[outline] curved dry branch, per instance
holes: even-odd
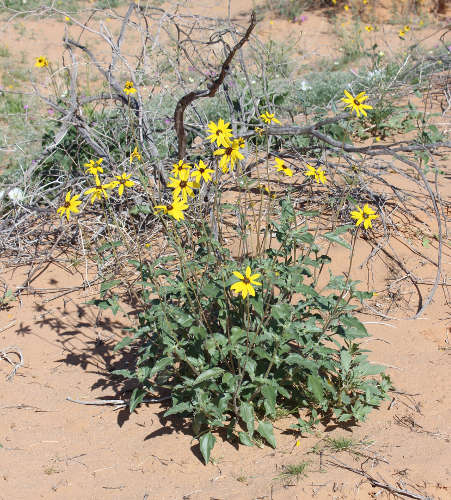
[[[232,61],[237,51],[248,41],[251,34],[256,25],[256,16],[254,10],[251,15],[251,20],[245,34],[237,44],[233,47],[222,65],[219,75],[211,84],[207,85],[208,89],[192,91],[184,96],[178,101],[174,114],[174,127],[177,135],[178,145],[178,156],[179,160],[183,160],[186,153],[186,135],[184,125],[184,113],[186,108],[195,100],[204,97],[214,97],[217,91],[223,82],[229,70]]]

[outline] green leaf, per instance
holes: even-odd
[[[121,280],[112,280],[110,281],[106,281],[101,284],[100,289],[100,293],[102,297],[105,293],[107,291],[121,283]]]
[[[200,374],[194,381],[193,384],[194,386],[199,384],[207,380],[211,380],[215,379],[225,371],[223,369],[218,367],[214,367],[214,368],[209,369]]]
[[[149,378],[166,368],[168,366],[173,364],[174,360],[170,357],[166,357],[164,358],[160,358],[154,365],[151,370],[149,374]]]
[[[243,445],[252,447],[254,444],[252,438],[248,435],[250,434],[240,431],[239,433],[239,437],[240,441]]]
[[[286,303],[280,303],[272,306],[271,311],[271,316],[278,321],[282,322],[287,321],[291,319],[291,315],[292,309],[291,305]]]
[[[208,427],[208,422],[206,417],[204,413],[196,413],[193,418],[192,425],[194,435],[198,435],[205,427]]]
[[[314,288],[308,285],[297,283],[296,286],[296,292],[302,293],[306,297],[311,297],[309,296],[317,297],[318,293],[314,290]],[[300,301],[301,304],[305,301]]]
[[[361,302],[363,302],[363,300],[370,299],[374,296],[373,292],[358,291],[354,291],[354,296]]]
[[[365,327],[357,318],[349,316],[343,316],[341,319],[342,324],[344,325],[345,335],[348,338],[359,338],[368,337],[369,335]]]
[[[254,432],[254,413],[252,405],[248,403],[242,403],[240,407],[240,416],[242,419],[246,424],[249,435],[252,437]]]
[[[342,350],[340,353],[341,364],[342,368],[345,372],[348,372],[350,368],[351,364],[352,358],[351,354],[346,350]]]
[[[324,398],[324,394],[320,376],[309,375],[308,378],[308,387],[309,391],[313,394],[315,398],[318,402],[322,402]]]
[[[255,297],[250,297],[250,302],[253,307],[257,313],[260,317],[263,317],[264,312],[263,301],[263,294],[259,294]]]
[[[134,339],[130,337],[126,337],[120,341],[113,349],[114,352],[119,350],[129,345]]]
[[[245,370],[249,375],[252,381],[255,377],[255,371],[257,367],[257,362],[253,359],[249,357],[245,357],[243,356],[242,362],[244,366],[244,362],[245,364]]]
[[[232,345],[236,345],[237,342],[242,338],[247,336],[246,331],[238,327],[235,326],[231,328],[231,336],[230,340]]]
[[[147,205],[139,205],[132,207],[129,211],[129,213],[132,215],[136,215],[140,213],[146,214],[147,215],[151,213],[151,207]]]
[[[326,233],[322,235],[321,236],[329,241],[336,243],[348,249],[352,249],[349,243],[345,240],[339,236],[334,233],[336,232],[329,232],[331,233]]]
[[[271,423],[272,422],[267,421],[263,422],[264,421],[260,421],[258,426],[257,431],[273,448],[276,448],[276,442],[273,431],[273,427]]]
[[[267,385],[263,387],[261,391],[264,398],[265,398],[264,403],[266,415],[271,415],[272,417],[275,413],[275,407],[277,394],[277,390],[273,386]]]
[[[213,298],[218,297],[220,296],[222,291],[220,287],[213,283],[207,283],[202,289],[202,290],[201,294],[206,297]]]
[[[343,234],[354,228],[354,224],[345,224],[347,225],[340,226],[334,229],[333,234],[338,235]]]
[[[384,366],[371,363],[359,368],[361,372],[362,372],[366,375],[377,375],[385,371],[387,369]]]
[[[210,459],[210,455],[211,451],[215,445],[216,439],[210,432],[207,433],[202,435],[199,440],[200,448],[200,450],[204,459],[206,465],[209,463]]]
[[[123,369],[119,369],[117,370],[113,370],[111,373],[114,375],[121,376],[127,378],[133,379],[136,378],[136,374],[135,373],[130,371],[131,370]]]
[[[290,353],[285,359],[285,363],[292,365],[294,364],[308,369],[314,369],[315,365],[315,362],[311,360],[303,358],[302,356],[296,353]]]
[[[231,387],[234,381],[234,376],[229,372],[225,372],[222,377],[222,383]]]
[[[131,397],[130,396],[129,407],[130,413],[132,413],[136,408],[143,400],[146,394],[146,391],[142,388],[138,387],[133,390]]]
[[[172,316],[175,321],[181,326],[184,328],[186,328],[192,325],[194,321],[194,318],[190,315],[184,312],[180,309],[179,309],[172,311]]]
[[[166,417],[174,414],[183,413],[183,412],[191,410],[191,404],[188,402],[183,402],[175,405],[164,413],[164,417]]]
[[[103,253],[103,252],[112,248],[116,248],[122,245],[122,242],[118,240],[119,241],[109,242],[105,243],[101,245],[101,246],[97,248],[97,253]]]

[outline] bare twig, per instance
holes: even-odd
[[[354,473],[364,477],[368,480],[373,487],[379,487],[387,490],[394,494],[418,500],[431,500],[433,498],[417,494],[408,490],[402,489],[397,488],[388,484],[389,483],[382,482],[376,479],[369,474],[362,470],[357,469],[347,465],[341,462],[334,458],[334,460],[327,460],[327,463],[333,466],[348,470]]]
[[[178,154],[179,160],[184,159],[186,152],[186,135],[184,125],[184,113],[186,108],[195,100],[204,97],[214,97],[221,84],[222,84],[229,70],[232,60],[237,52],[248,40],[256,24],[256,16],[254,10],[251,15],[251,22],[245,34],[237,44],[232,48],[223,64],[219,75],[211,84],[207,85],[208,89],[206,90],[198,90],[188,93],[179,100],[175,109],[174,118],[174,125],[178,141]]]
[[[6,349],[0,350],[0,359],[3,359],[10,363],[13,367],[5,379],[8,381],[12,380],[15,375],[17,371],[24,363],[23,357],[22,353],[19,348],[15,347],[7,347]],[[14,361],[10,359],[9,354],[14,354],[19,357],[19,361]]]
[[[67,397],[66,400],[75,403],[85,405],[92,405],[99,406],[110,405],[117,406],[115,405],[125,406],[129,404],[129,400],[100,400],[86,401],[78,400]],[[141,403],[156,403],[172,399],[171,396],[166,396],[159,398],[143,399]]]

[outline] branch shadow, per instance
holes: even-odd
[[[137,386],[137,381],[112,372],[118,370],[134,370],[138,347],[129,346],[126,350],[114,351],[114,348],[123,337],[123,330],[131,326],[112,315],[104,313],[100,314],[97,306],[81,305],[70,299],[66,299],[62,307],[47,308],[47,304],[36,304],[35,309],[40,314],[34,324],[40,329],[51,329],[56,335],[54,342],[62,347],[63,355],[54,360],[55,364],[77,367],[86,373],[97,376],[90,386],[91,391],[99,390],[108,391],[108,396],[95,397],[100,400],[122,399],[129,400],[133,391]],[[143,403],[135,410],[138,414],[150,408],[158,418],[160,427],[143,438],[144,442],[159,436],[181,433],[193,437],[191,426],[187,420],[176,415],[165,417],[164,415],[170,405],[170,400],[157,403]],[[128,406],[117,410],[117,424],[121,429],[127,423],[131,415]],[[201,461],[203,461],[198,445],[193,445],[192,453]],[[31,333],[30,328],[25,325],[20,325],[21,334]],[[136,316],[141,311],[134,309],[127,315]],[[158,398],[170,395],[169,391],[157,395]]]

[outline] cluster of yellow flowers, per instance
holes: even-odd
[[[202,181],[206,183],[211,181],[216,170],[209,167],[201,160],[193,166],[181,160],[174,164],[168,186],[173,189],[171,203],[164,205],[157,205],[153,208],[156,214],[166,214],[178,221],[184,219],[184,211],[189,208],[188,199],[194,197],[194,190],[199,189]],[[220,118],[218,123],[210,122],[208,126],[209,135],[208,139],[220,147],[212,154],[220,157],[219,165],[224,173],[234,170],[235,164],[245,158],[239,150],[245,146],[244,138],[233,138],[229,123]],[[120,198],[126,188],[132,187],[135,183],[130,180],[131,175],[125,172],[106,184],[102,184],[99,175],[104,173],[102,165],[103,157],[84,164],[87,173],[95,178],[95,186],[86,190],[83,194],[91,196],[91,205],[97,200],[108,199],[108,191],[117,188]],[[262,286],[256,280],[261,274],[252,274],[251,268],[247,265],[245,275],[236,270],[232,273],[239,280],[231,285],[231,290],[245,298],[249,296],[256,296],[254,286]],[[356,220],[356,227],[363,223],[365,229],[372,228],[372,221],[378,217],[377,213],[366,203],[362,209],[357,205],[357,210],[351,212],[351,217]],[[347,104],[346,108],[351,107],[350,112],[355,111],[357,116],[366,115],[365,109],[373,108],[362,103],[368,98],[363,91],[354,98],[349,92],[345,91],[346,98],[341,99]],[[71,196],[71,191],[67,191],[65,202],[56,212],[69,220],[71,213],[79,213],[80,195]],[[314,178],[317,183],[325,184],[328,180],[322,167],[315,168],[307,163],[307,169],[304,173],[305,176]],[[285,161],[275,156],[275,167],[278,172],[290,177],[294,174],[291,169],[285,166]],[[280,124],[279,120],[272,114],[267,111],[259,116],[266,125],[273,123]],[[136,146],[130,155],[130,165],[135,159],[141,161],[141,156]],[[124,91],[128,94],[133,94],[136,90],[131,82],[127,82]],[[262,136],[265,130],[257,126],[255,130],[258,135]]]
[[[85,174],[93,176],[96,184],[94,187],[87,189],[84,193],[85,196],[91,196],[90,201],[92,205],[96,200],[108,199],[108,190],[114,190],[117,186],[119,196],[122,197],[125,189],[134,186],[135,182],[130,180],[131,174],[124,172],[120,175],[116,175],[114,180],[104,184],[100,181],[99,173],[103,174],[104,171],[102,166],[103,158],[100,158],[95,161],[91,159],[90,161],[84,164]],[[64,204],[57,209],[57,212],[62,218],[65,214],[69,222],[71,212],[75,213],[79,213],[78,207],[82,202],[79,198],[79,194],[71,196],[71,191],[67,191]],[[133,162],[133,155],[138,155],[139,160],[141,158],[135,147],[135,151],[131,154],[130,161]]]
[[[162,212],[169,215],[177,220],[184,220],[184,212],[188,207],[188,197],[194,197],[194,189],[199,189],[201,181],[208,182],[212,179],[213,169],[209,168],[201,159],[198,164],[194,164],[193,171],[191,165],[181,160],[178,163],[174,164],[171,172],[173,176],[167,186],[173,188],[173,199],[171,203],[167,205],[158,205],[154,207],[156,213]]]
[[[411,29],[409,25],[405,25],[399,32],[398,34],[401,39],[403,39],[410,30]]]
[[[240,151],[245,145],[244,139],[233,137],[229,122],[224,122],[224,119],[219,119],[218,123],[210,122],[208,125],[208,130],[210,134],[207,138],[212,143],[216,142],[216,145],[221,147],[212,153],[215,156],[221,156],[219,164],[224,174],[233,170],[237,162],[244,159],[244,157]]]
[[[237,294],[241,294],[242,300],[249,296],[255,296],[255,291],[254,286],[262,286],[256,280],[260,275],[259,273],[253,274],[250,266],[247,266],[244,274],[234,270],[233,274],[239,280],[230,286],[230,289]],[[355,97],[345,90],[345,98],[341,99],[348,105],[344,108],[351,107],[350,112],[355,111],[358,117],[361,114],[366,116],[366,109],[371,109],[373,107],[362,103],[369,97],[363,91]],[[366,203],[362,209],[358,205],[355,211],[350,211],[351,218],[356,219],[356,227],[363,223],[365,229],[372,228],[372,220],[379,217],[373,209]],[[307,163],[307,170],[303,175],[313,177],[317,183],[325,184],[327,180],[325,173],[322,167],[315,168]],[[284,166],[284,160],[275,157],[276,164],[275,166],[278,172],[282,172],[288,176],[293,176],[292,170]],[[266,112],[259,116],[268,126],[272,122],[280,124],[280,121],[272,114]],[[261,137],[264,132],[264,128],[256,127],[255,132]],[[263,186],[265,190],[269,192],[267,187]],[[372,31],[372,28],[367,31]]]
[[[344,5],[344,9],[347,13],[350,9],[350,6],[347,4]],[[367,5],[369,0],[362,0],[362,5]],[[337,1],[338,0],[331,0],[333,5],[336,5]]]

